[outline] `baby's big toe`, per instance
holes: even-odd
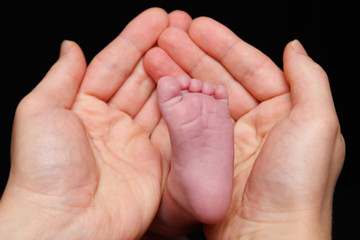
[[[181,87],[178,81],[174,78],[170,76],[166,76],[161,78],[160,78],[157,84],[158,101],[160,105],[163,103],[164,103],[177,96],[181,95]]]

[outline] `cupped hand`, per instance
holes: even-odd
[[[215,84],[222,84],[228,88],[231,114],[234,120],[235,142],[235,165],[233,199],[230,209],[225,219],[218,224],[204,227],[208,239],[297,239],[328,239],[331,233],[331,208],[334,187],[343,163],[345,148],[331,94],[327,77],[322,68],[310,59],[298,41],[292,41],[284,50],[284,72],[279,69],[269,58],[256,49],[240,39],[226,27],[208,18],[195,19],[187,28],[168,28],[161,35],[158,42],[158,48],[151,49],[144,58],[145,70],[156,80],[165,75],[177,76],[183,74]]]
[[[40,83],[18,106],[14,123],[12,145],[12,165],[9,181],[0,204],[0,239],[44,239],[137,239],[146,231],[156,213],[161,195],[161,160],[160,153],[151,141],[151,135],[161,117],[157,107],[154,92],[155,84],[145,72],[143,66],[143,54],[155,44],[160,34],[168,25],[168,14],[157,8],[145,11],[132,21],[115,40],[96,56],[88,68],[80,48],[73,42],[65,41],[62,45],[59,59]]]

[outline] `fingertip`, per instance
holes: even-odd
[[[168,14],[164,9],[156,7],[154,7],[149,9],[144,13],[150,14],[152,17],[152,19],[157,19],[157,24],[161,25],[162,29],[163,28],[167,27],[169,22],[169,18]]]
[[[157,7],[153,7],[151,8],[150,8],[142,12],[140,15],[145,14],[149,14],[154,16],[155,17],[164,18],[162,19],[167,19],[168,22],[168,14],[164,9]]]
[[[199,17],[193,20],[192,21],[189,27],[189,34],[192,35],[196,36],[199,34],[200,34],[205,31],[206,32],[213,29],[218,29],[219,26],[221,26],[223,25],[211,18],[202,16],[203,17]]]
[[[291,42],[290,43],[291,46],[296,53],[301,55],[308,56],[308,55],[302,44],[301,44],[299,40],[296,39]]]
[[[86,65],[87,65],[85,57],[81,48],[76,42],[69,40],[64,40],[61,45],[60,50],[60,58],[64,57],[71,58],[72,58],[71,62],[80,70],[86,70]],[[78,76],[82,78],[82,76],[85,73],[81,71],[77,71],[81,76]]]
[[[165,46],[169,45],[170,46],[178,42],[178,41],[179,34],[183,35],[186,34],[184,30],[179,28],[169,26],[169,27],[165,29],[159,37],[158,42],[158,44],[161,48],[164,44]]]
[[[179,28],[184,30],[187,31],[190,25],[192,20],[191,16],[187,13],[183,11],[179,10],[175,10],[169,14],[169,26]]]
[[[164,50],[158,47],[154,47],[147,52],[144,57],[144,62],[143,62],[145,70],[149,75],[155,82],[159,79],[164,76],[170,75],[174,77],[182,75],[185,75],[185,73],[171,58]]]
[[[169,17],[166,11],[160,8],[151,8],[144,11],[137,16],[131,21],[127,25],[124,29],[119,36],[124,37],[135,45],[137,49],[139,49],[141,53],[145,52],[151,47],[155,44],[159,36],[168,26]],[[115,41],[119,38],[117,38],[113,41]],[[114,46],[120,46],[118,44]]]
[[[45,108],[60,107],[69,109],[72,105],[83,79],[86,69],[86,61],[83,53],[80,47],[75,42],[66,40],[61,44],[60,57],[56,63],[52,66],[43,79],[31,93],[34,96],[38,99],[42,99],[44,103],[42,107],[38,110],[42,110]]]
[[[63,40],[61,44],[60,51],[60,57],[61,57],[67,54],[72,46],[73,44],[73,42],[69,40]]]
[[[287,44],[284,51],[283,59],[284,63],[285,61],[289,61],[293,58],[298,56],[302,56],[309,57],[305,49],[299,40],[295,39]]]
[[[60,47],[60,52],[59,56],[60,58],[70,54],[73,54],[78,55],[82,57],[84,56],[82,51],[80,47],[76,42],[69,40],[63,40]]]
[[[198,17],[193,20],[191,24],[193,26],[201,26],[205,24],[208,24],[212,22],[214,22],[216,21],[212,19],[212,18],[204,16],[200,16],[202,17]]]
[[[321,66],[315,62],[307,55],[306,51],[300,43],[299,41],[295,40],[286,45],[284,53],[284,72],[287,83],[288,82],[292,96],[293,104],[298,104],[298,106],[307,106],[308,109],[318,109],[315,111],[320,111],[319,109],[332,108],[332,102],[333,102],[327,74]]]

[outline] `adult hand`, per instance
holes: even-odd
[[[144,60],[146,70],[156,80],[165,75],[177,76],[185,73],[201,80],[216,84],[225,84],[229,93],[231,114],[235,122],[235,165],[233,198],[231,207],[225,219],[218,224],[204,227],[206,236],[210,239],[331,239],[331,212],[334,187],[343,163],[345,148],[326,75],[319,65],[312,61],[298,41],[291,42],[286,48],[284,54],[284,73],[279,69],[269,58],[256,49],[244,42],[224,26],[208,18],[200,18],[193,21],[187,29],[169,28],[163,32],[158,41],[159,48],[155,48],[149,51]]]
[[[132,21],[117,38],[98,54],[87,68],[84,57],[80,49],[75,43],[67,41],[62,44],[60,58],[36,88],[22,100],[17,109],[14,123],[11,154],[12,162],[10,177],[0,205],[0,239],[137,239],[146,231],[156,213],[161,195],[161,161],[159,153],[149,137],[160,119],[160,113],[155,109],[156,101],[153,93],[155,84],[144,71],[142,60],[144,53],[155,44],[160,34],[168,24],[168,15],[162,10],[156,8],[145,11]]]

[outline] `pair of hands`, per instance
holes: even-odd
[[[227,217],[217,225],[204,226],[205,235],[210,239],[289,239],[329,239],[331,232],[331,212],[334,187],[341,168],[345,149],[325,72],[309,58],[299,42],[293,40],[284,50],[284,73],[266,56],[241,40],[224,26],[208,18],[191,19],[186,13],[178,11],[168,14],[155,7],[144,12],[130,22],[120,35],[95,57],[88,67],[81,50],[74,42],[65,41],[62,45],[59,59],[35,89],[20,102],[15,116],[11,151],[12,165],[9,180],[0,204],[0,239],[138,239],[145,233],[156,213],[165,179],[168,172],[171,152],[167,129],[157,106],[155,81],[165,75],[188,74],[195,78],[215,84],[222,84],[228,88],[231,115],[234,121],[235,145],[235,166],[233,200]]]

